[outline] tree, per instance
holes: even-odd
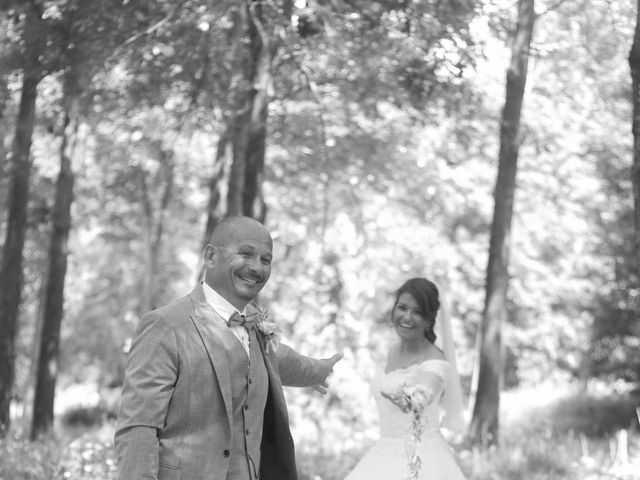
[[[490,237],[489,256],[486,277],[484,310],[482,315],[478,385],[469,435],[474,444],[497,444],[499,429],[499,411],[503,347],[501,331],[507,316],[506,303],[509,280],[509,260],[510,238],[520,141],[519,128],[526,81],[530,46],[535,18],[534,0],[519,0],[517,25],[513,35],[512,44],[511,61],[507,72],[506,95],[500,128],[500,145],[497,180],[494,192],[494,210]]]
[[[278,34],[280,17],[289,25],[293,2],[286,0],[273,11],[264,13],[267,5],[255,0],[246,0],[239,5],[233,15],[233,25],[230,30],[230,51],[233,55],[228,96],[232,99],[228,107],[224,132],[220,136],[210,187],[210,199],[204,241],[208,239],[211,229],[220,218],[218,203],[221,198],[220,181],[227,164],[229,171],[225,215],[248,215],[263,221],[266,215],[266,205],[262,197],[268,112],[268,107],[273,91],[272,65],[279,46]]]
[[[161,195],[157,205],[154,204],[147,178],[148,174],[142,169],[137,169],[140,186],[141,198],[144,214],[144,223],[146,254],[146,259],[139,311],[140,316],[149,311],[158,307],[157,290],[156,285],[164,233],[166,225],[167,210],[172,199],[175,177],[175,167],[174,152],[163,146],[161,141],[155,142],[158,153],[158,160],[160,172],[158,176],[162,178]]]
[[[42,18],[42,6],[36,0],[30,0],[25,7],[23,35],[24,46],[23,59],[23,74],[20,104],[11,154],[11,179],[9,199],[9,214],[0,270],[0,343],[0,435],[4,434],[10,425],[10,405],[15,374],[15,341],[23,282],[23,273],[22,269],[30,178],[32,163],[30,152],[35,119],[37,87],[43,76],[43,67],[41,60],[45,47],[44,40],[45,24]]]
[[[633,160],[631,173],[634,196],[635,241],[636,265],[639,272],[640,270],[640,0],[637,7],[636,25],[633,42],[628,59],[631,71],[632,83],[632,99],[633,107],[632,130],[634,142],[633,155]]]
[[[78,133],[80,118],[80,87],[75,66],[71,66],[65,75],[64,90],[64,122],[60,152],[60,168],[56,186],[56,193],[52,219],[52,229],[50,239],[47,276],[45,280],[41,336],[37,367],[33,414],[30,437],[35,440],[39,435],[48,432],[53,424],[53,413],[60,331],[64,310],[64,289],[67,267],[68,239],[71,228],[71,207],[74,196],[74,184],[75,176],[72,164]]]
[[[81,121],[87,117],[88,98],[93,94],[91,81],[97,71],[101,70],[118,45],[137,28],[130,20],[124,20],[126,10],[119,1],[86,1],[68,0],[57,13],[56,22],[52,24],[51,44],[58,49],[56,69],[62,70],[62,109],[63,125],[61,130],[60,165],[56,186],[48,254],[48,265],[43,283],[43,297],[41,309],[39,348],[37,357],[36,380],[31,431],[31,438],[34,439],[50,430],[53,424],[55,392],[59,360],[59,349],[61,325],[64,314],[64,291],[67,269],[68,241],[72,226],[71,208],[74,198],[75,171],[74,160]],[[145,279],[142,298],[150,304],[149,280]],[[152,259],[149,264],[156,266]]]

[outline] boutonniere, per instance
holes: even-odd
[[[417,453],[417,446],[421,441],[422,434],[424,426],[424,412],[425,408],[432,400],[432,396],[424,389],[419,386],[408,386],[404,384],[397,390],[389,392],[381,391],[382,395],[398,406],[403,412],[412,414],[412,421],[406,442],[407,464],[407,471],[406,480],[417,480],[422,462],[421,458]]]
[[[256,328],[263,334],[266,348],[266,353],[275,353],[281,340],[283,333],[279,325],[276,321],[271,319],[268,310],[264,311],[256,307]]]

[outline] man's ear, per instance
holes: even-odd
[[[215,262],[216,247],[210,244],[207,244],[204,249],[203,253],[203,257],[205,265],[208,269],[214,266]]]

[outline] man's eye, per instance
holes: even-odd
[[[263,258],[262,261],[263,264],[266,265],[271,265],[271,259],[265,258]]]

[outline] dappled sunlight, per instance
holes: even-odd
[[[501,422],[507,428],[512,426],[531,425],[542,413],[550,411],[550,407],[560,400],[578,392],[579,386],[570,383],[560,384],[553,382],[543,382],[537,385],[524,388],[511,390],[502,392],[500,399],[501,413]]]
[[[273,239],[273,254],[253,263],[271,274],[263,290],[241,298],[263,307],[282,328],[285,343],[304,355],[320,359],[343,353],[329,377],[326,396],[310,388],[284,388],[300,480],[342,480],[379,438],[379,419],[370,386],[398,339],[390,321],[395,289],[410,277],[427,277],[439,286],[440,300],[449,310],[468,423],[482,426],[477,436],[442,431],[467,480],[640,480],[640,280],[632,164],[635,154],[632,124],[636,82],[630,77],[637,0],[589,0],[323,1],[192,0],[145,2],[126,0],[0,1],[0,239],[3,255],[0,290],[0,405],[6,406],[8,431],[0,433],[0,480],[117,480],[113,433],[128,360],[143,315],[188,294],[197,282],[206,230],[227,216],[241,213],[261,220]],[[181,401],[174,388],[187,378],[184,350],[193,355],[199,379],[208,379],[212,351],[189,344],[165,364],[149,354],[140,363],[154,366],[147,377],[140,367],[141,389],[152,384],[169,397],[158,417]],[[164,334],[152,343],[160,357],[184,339]],[[536,20],[531,41],[513,42],[515,31]],[[265,280],[241,274],[245,287]],[[161,317],[173,334],[174,317]],[[194,327],[192,311],[183,324]],[[517,20],[527,10],[530,23]]]
[[[113,446],[114,423],[103,424],[98,430],[88,432],[78,437],[63,448],[56,473],[52,480],[115,480],[117,476],[116,461]]]
[[[55,403],[55,412],[59,415],[72,409],[96,407],[102,400],[98,385],[91,383],[78,383],[58,390]]]

